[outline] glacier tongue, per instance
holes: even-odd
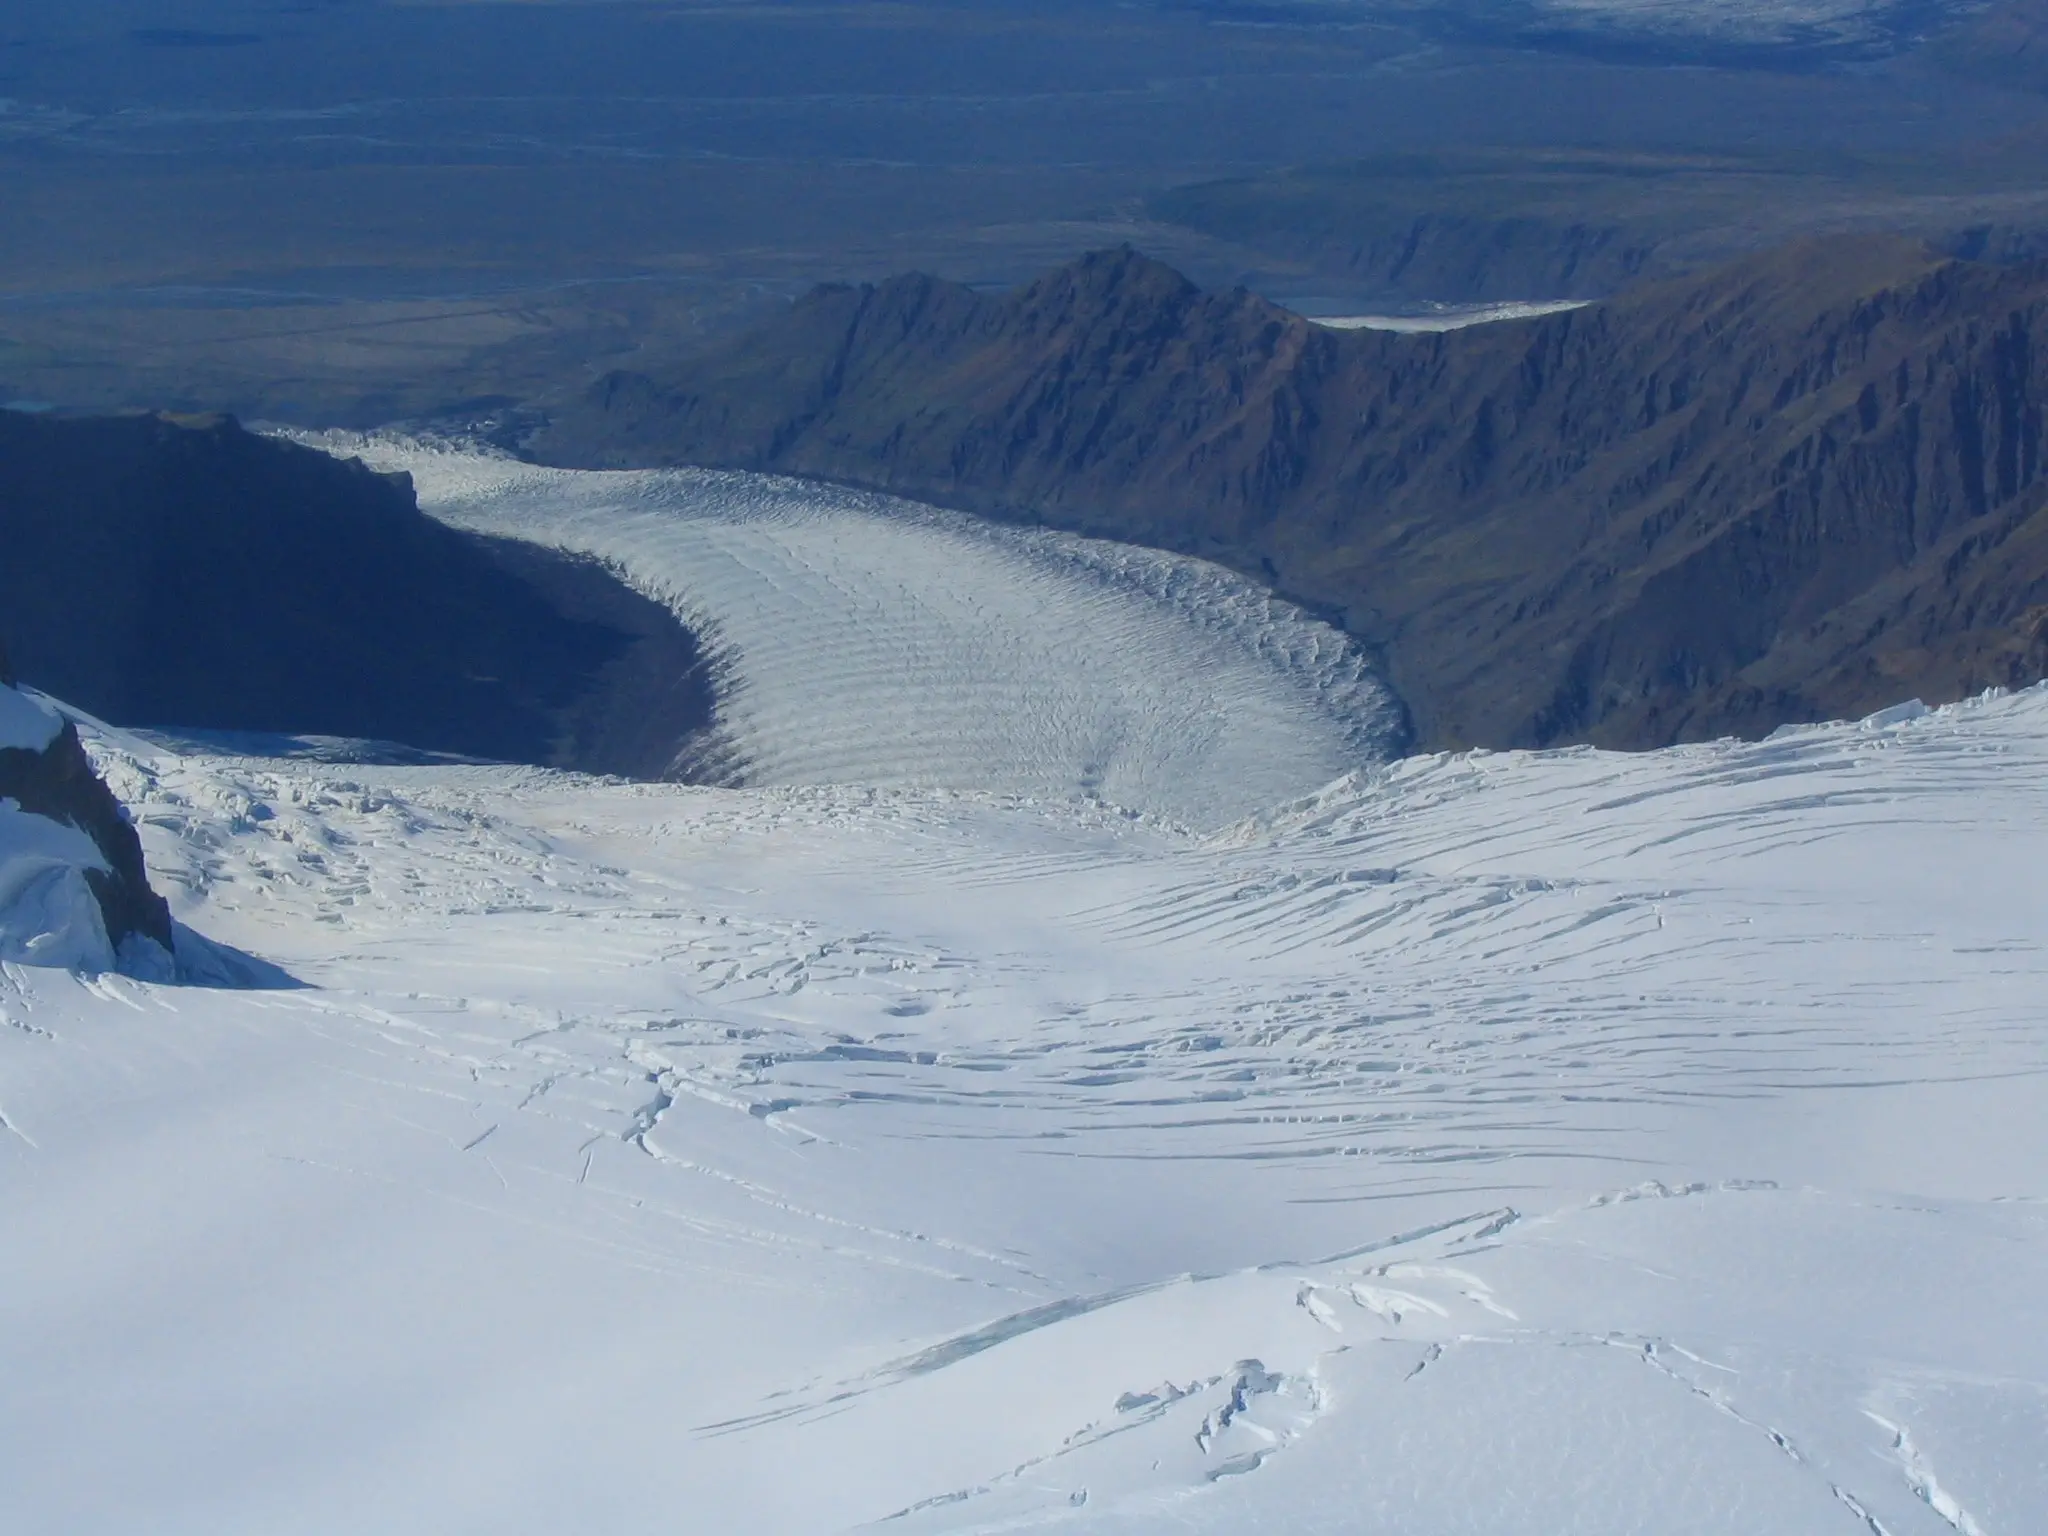
[[[1087,797],[1198,826],[1214,826],[1388,756],[1400,741],[1400,709],[1344,634],[1208,562],[1046,531],[1014,528],[874,495],[772,477],[690,470],[631,472],[558,471],[405,439],[330,433],[300,439],[413,476],[424,511],[455,525],[596,555],[678,613],[710,646],[721,692],[717,740],[698,755],[699,777],[757,786],[837,783]]]

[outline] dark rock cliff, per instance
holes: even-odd
[[[109,940],[117,949],[134,935],[154,940],[169,954],[173,944],[171,919],[166,903],[149,885],[139,839],[113,794],[95,772],[74,726],[67,721],[53,741],[40,752],[23,748],[0,749],[0,799],[15,800],[23,811],[78,828],[90,838],[109,868],[87,871],[85,877],[99,905]],[[0,645],[0,686],[13,687],[15,679],[5,648]]]
[[[811,475],[1212,557],[1330,614],[1382,655],[1426,745],[1657,744],[1868,711],[1916,694],[1932,702],[2048,674],[2048,487],[2043,487],[2042,416],[2048,393],[2048,266],[1987,267],[1940,259],[1905,241],[1841,240],[1795,247],[1572,313],[1435,335],[1329,332],[1244,293],[1212,295],[1131,251],[1099,253],[1007,295],[987,296],[923,277],[815,291],[775,324],[654,376],[615,374],[558,414],[530,445],[538,457],[572,465],[694,463]]]
[[[711,716],[711,692],[694,638],[662,607],[636,594],[594,562],[449,529],[420,513],[408,482],[297,445],[249,434],[228,418],[121,417],[65,419],[0,412],[0,607],[22,676],[52,695],[119,724],[368,738],[439,751],[649,777],[671,773]]]

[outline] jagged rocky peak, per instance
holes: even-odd
[[[1299,342],[1314,333],[1307,321],[1240,288],[1224,293],[1207,292],[1175,268],[1127,246],[1092,252],[1035,280],[1001,302],[1003,328],[1016,339],[1064,340],[1115,357],[1135,358],[1160,345],[1189,336],[1213,337],[1223,344],[1211,355],[1189,361],[1226,363],[1243,356],[1247,345],[1264,332],[1264,351],[1284,332]]]
[[[1203,297],[1203,290],[1176,269],[1127,245],[1090,252],[1036,280],[1026,288],[1023,308],[1057,297],[1070,299],[1077,307],[1152,307],[1191,303]]]
[[[0,959],[101,970],[120,964],[167,975],[172,966],[173,930],[167,903],[149,885],[140,842],[122,807],[95,770],[74,725],[46,703],[19,690],[4,647],[0,645]]]

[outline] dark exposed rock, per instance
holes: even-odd
[[[689,463],[798,473],[1212,557],[1334,617],[1382,655],[1426,745],[1659,744],[1874,710],[1914,694],[1934,702],[2048,673],[2048,522],[2042,415],[2048,404],[2048,266],[1985,267],[1942,258],[1903,240],[1846,239],[1789,248],[1572,313],[1435,335],[1330,332],[1244,293],[1209,294],[1131,251],[1098,253],[1007,295],[983,295],[924,277],[814,291],[779,321],[655,377],[614,374],[535,437],[535,455],[558,463],[612,466]]]
[[[711,692],[695,640],[665,608],[632,592],[596,562],[453,530],[420,514],[408,480],[245,431],[229,419],[150,416],[67,419],[0,413],[0,605],[22,675],[51,695],[120,724],[370,738],[451,753],[659,778],[675,770],[691,737],[710,723]]]

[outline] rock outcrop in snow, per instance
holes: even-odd
[[[74,725],[40,700],[19,691],[4,649],[0,649],[0,960],[97,970],[110,969],[121,955],[138,956],[145,940],[169,955],[174,941],[167,903],[149,886],[140,841],[117,800],[93,768]]]

